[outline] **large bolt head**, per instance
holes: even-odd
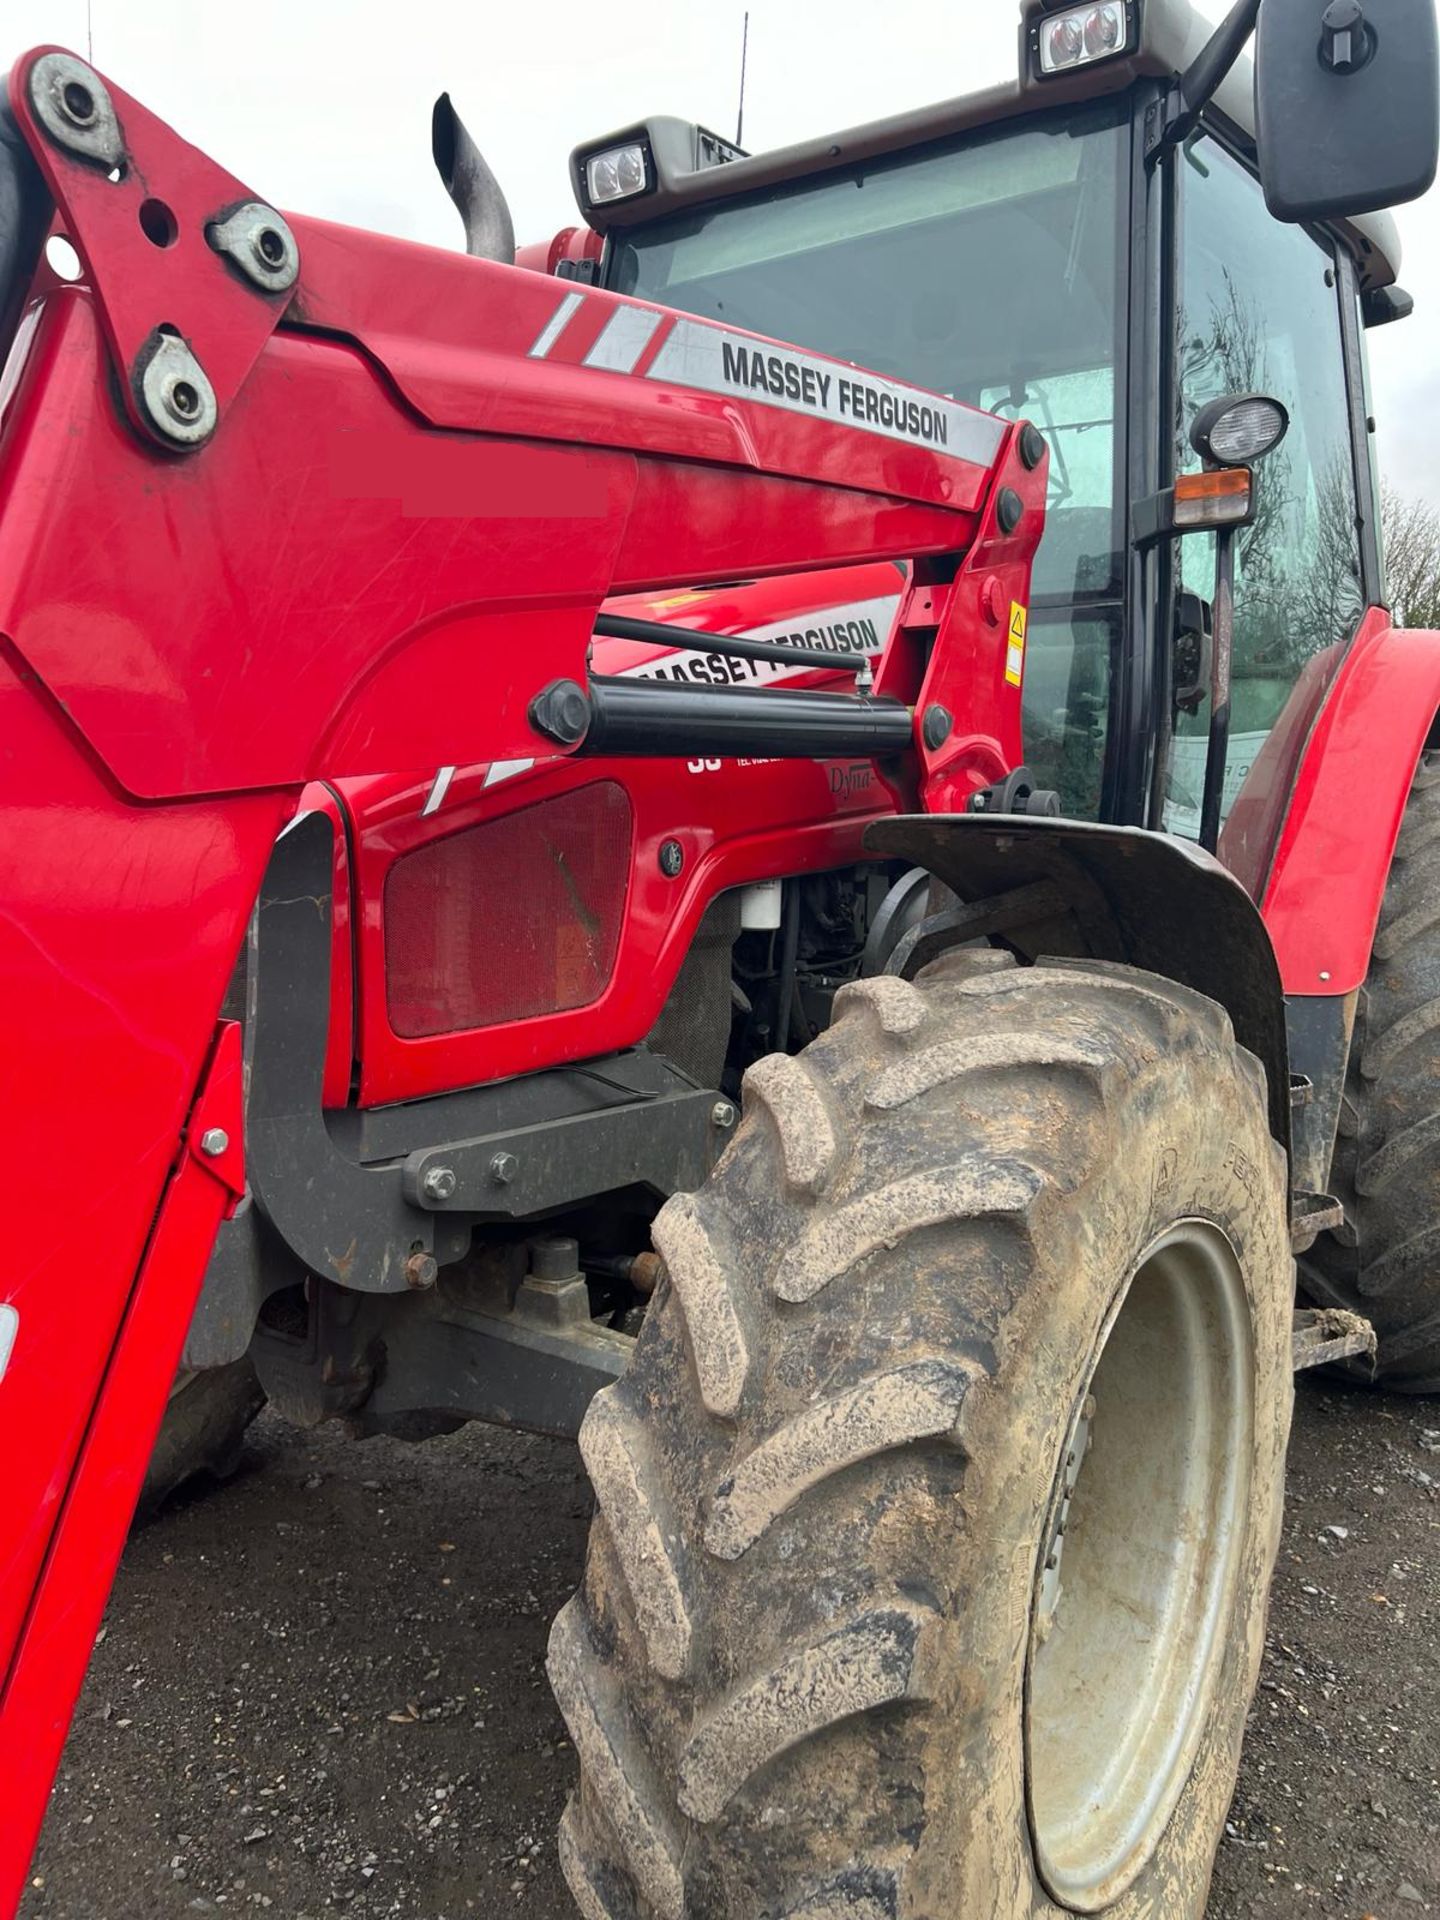
[[[28,83],[31,104],[44,130],[55,144],[112,172],[126,161],[123,136],[108,89],[94,69],[63,51],[42,54],[31,66]]]
[[[298,245],[291,230],[281,214],[261,202],[246,202],[206,229],[206,239],[214,250],[226,256],[251,283],[269,292],[287,292],[297,280],[300,265]]]
[[[452,1168],[445,1166],[434,1166],[427,1170],[422,1181],[422,1191],[429,1198],[440,1201],[449,1200],[456,1192],[458,1183],[456,1174]]]
[[[432,1255],[423,1251],[415,1251],[407,1259],[405,1265],[405,1275],[408,1287],[419,1289],[427,1288],[435,1284],[438,1274],[438,1264]]]
[[[190,450],[206,442],[218,424],[218,407],[212,385],[195,355],[178,333],[158,328],[136,361],[136,390],[142,413],[157,438],[173,449]]]

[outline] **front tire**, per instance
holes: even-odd
[[[264,1404],[265,1396],[248,1356],[219,1368],[181,1372],[174,1381],[136,1505],[136,1524],[148,1523],[182,1486],[204,1478],[219,1484],[233,1475],[240,1462],[247,1430]]]
[[[837,1025],[797,1059],[774,1055],[749,1073],[744,1123],[705,1191],[671,1200],[654,1228],[667,1271],[625,1378],[596,1398],[580,1440],[600,1504],[583,1585],[552,1631],[549,1672],[580,1760],[580,1790],[561,1826],[562,1865],[585,1920],[889,1920],[1014,1920],[1070,1912],[1201,1916],[1259,1662],[1291,1406],[1291,1285],[1282,1158],[1267,1134],[1264,1078],[1215,1005],[1156,977],[1085,961],[1015,970],[1005,955],[969,950],[944,956],[915,981],[865,980],[836,996]]]

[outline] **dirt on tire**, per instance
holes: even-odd
[[[600,1502],[584,1584],[553,1630],[548,1669],[580,1762],[580,1791],[561,1828],[561,1864],[586,1919],[885,1920],[953,1911],[969,1920],[1032,1920],[1073,1883],[1115,1919],[1201,1915],[1260,1655],[1290,1416],[1291,1275],[1281,1157],[1268,1135],[1264,1078],[1217,1005],[1153,975],[1084,960],[1017,968],[1007,954],[963,950],[905,980],[866,979],[837,994],[834,1026],[800,1056],[769,1056],[746,1075],[745,1121],[705,1189],[670,1200],[653,1229],[667,1272],[626,1375],[593,1402],[579,1441]],[[1150,1247],[1194,1219],[1210,1220],[1238,1275],[1238,1372],[1255,1397],[1229,1542],[1168,1621],[1123,1553],[1136,1478],[1161,1500],[1164,1448],[1145,1452],[1172,1408],[1202,1403],[1189,1374],[1122,1448],[1103,1400],[1094,1431],[1117,1487],[1113,1524],[1092,1549],[1077,1504],[1065,1567],[1093,1558],[1097,1596],[1134,1579],[1101,1641],[1129,1679],[1125,1649],[1151,1643],[1213,1603],[1222,1654],[1204,1681],[1206,1637],[1182,1654],[1190,1684],[1169,1805],[1142,1846],[1131,1831],[1170,1780],[1131,1756],[1129,1699],[1151,1697],[1145,1659],[1124,1705],[1095,1673],[1095,1644],[1069,1602],[1050,1640],[1030,1651],[1031,1594],[1057,1473],[1116,1302]],[[1114,1733],[1115,1831],[1071,1776],[1076,1748]],[[1185,1313],[1147,1333],[1148,1387],[1200,1297],[1187,1286]],[[1026,1755],[1026,1728],[1043,1729],[1042,1701],[1075,1725]],[[1030,1785],[1036,1834],[1059,1836],[1048,1860],[1031,1845]]]
[[[245,1434],[266,1399],[249,1358],[243,1358],[226,1366],[183,1374],[175,1381],[147,1468],[136,1507],[136,1524],[146,1524],[180,1488],[191,1482],[214,1484],[227,1478],[239,1464]]]

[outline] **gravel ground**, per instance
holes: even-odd
[[[139,1920],[271,1910],[279,1920],[320,1920],[331,1913],[451,1920],[473,1913],[573,1920],[551,1839],[574,1767],[541,1665],[550,1618],[578,1580],[591,1501],[573,1446],[475,1428],[418,1448],[384,1441],[353,1445],[331,1430],[300,1436],[262,1417],[243,1473],[222,1490],[174,1507],[130,1542],[79,1709],[21,1913],[23,1920]],[[1440,1910],[1440,1402],[1352,1395],[1303,1381],[1292,1451],[1291,1497],[1262,1682],[1209,1909],[1211,1920],[1259,1920],[1299,1914],[1397,1920]]]

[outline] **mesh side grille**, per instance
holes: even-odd
[[[614,782],[598,782],[457,833],[400,857],[389,870],[384,891],[387,1002],[392,1028],[404,1038],[496,1025],[588,1005],[606,989],[614,967],[632,864],[633,814],[626,790]]]
[[[673,1062],[701,1086],[718,1088],[728,1049],[731,1029],[732,998],[731,991],[732,949],[739,932],[740,904],[738,894],[732,893],[714,900],[704,916],[658,1022],[646,1038],[646,1045]]]

